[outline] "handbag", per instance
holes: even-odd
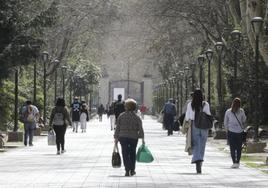
[[[204,129],[211,129],[213,126],[213,117],[210,115],[209,115],[202,111],[200,111],[197,116],[199,118],[196,118],[195,125],[197,128]]]
[[[235,113],[233,112],[232,112],[237,120],[239,124],[243,131],[241,134],[242,134],[242,142],[244,142],[245,144],[247,137],[247,132],[243,130],[245,129],[242,127],[242,125],[238,119]]]
[[[120,168],[121,166],[121,159],[118,149],[118,145],[116,144],[115,143],[112,155],[112,167],[115,168]]]
[[[48,131],[48,138],[47,136],[48,140],[48,145],[56,145],[56,136],[53,130],[49,130],[51,131]]]
[[[138,151],[136,155],[136,158],[137,162],[150,163],[154,160],[154,158],[147,146],[144,145],[146,144],[142,144],[138,149]]]

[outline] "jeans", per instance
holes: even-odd
[[[24,145],[27,146],[28,140],[29,137],[29,145],[32,145],[33,138],[34,132],[34,128],[35,130],[36,124],[34,123],[30,123],[26,122],[28,123],[24,123]]]
[[[124,137],[120,137],[119,140],[121,145],[122,151],[123,160],[126,172],[131,170],[135,171],[136,157],[136,149],[138,141],[138,139],[128,138]]]
[[[192,123],[192,153],[193,151],[192,163],[200,162],[200,161],[202,162],[204,158],[205,148],[208,135],[208,129],[202,129],[195,127],[194,122],[193,120]]]
[[[66,126],[55,126],[54,124],[53,128],[56,134],[56,140],[57,150],[60,151],[60,147],[63,151],[64,150],[65,138]]]
[[[240,163],[241,154],[242,148],[242,133],[236,133],[229,131],[228,132],[228,139],[230,147],[230,151],[233,163]]]
[[[174,120],[174,116],[171,114],[169,114],[165,113],[164,116],[164,121],[166,128],[168,131],[168,135],[174,134],[173,133]]]

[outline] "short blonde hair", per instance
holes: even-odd
[[[126,100],[125,101],[125,107],[126,111],[135,111],[136,109],[137,104],[135,100],[131,98],[130,98]]]

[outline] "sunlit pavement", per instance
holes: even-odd
[[[102,122],[95,120],[89,122],[87,132],[85,133],[74,133],[69,129],[66,135],[66,147],[67,153],[60,156],[56,155],[56,146],[47,146],[47,137],[36,137],[33,147],[24,147],[17,149],[12,149],[5,153],[0,153],[0,187],[5,188],[18,187],[22,188],[43,187],[67,187],[71,188],[78,187],[124,187],[128,188],[133,187],[159,187],[163,188],[170,187],[260,187],[268,187],[268,175],[256,170],[248,168],[243,165],[238,169],[230,169],[231,163],[230,157],[208,144],[206,150],[205,161],[203,165],[203,172],[200,176],[195,173],[195,166],[190,163],[190,157],[184,151],[185,138],[176,132],[170,137],[166,136],[166,131],[162,130],[161,125],[147,115],[144,121],[145,137],[145,141],[155,158],[154,162],[148,164],[138,163],[136,169],[137,175],[132,177],[124,177],[124,168],[116,169],[112,168],[111,163],[111,158],[113,147],[113,131],[110,130],[109,121],[104,117]]]

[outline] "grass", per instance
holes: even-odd
[[[249,167],[257,169],[267,174],[268,174],[268,165],[265,164],[265,157],[257,156],[249,156],[244,154],[244,155],[241,156],[241,161],[247,165]]]

